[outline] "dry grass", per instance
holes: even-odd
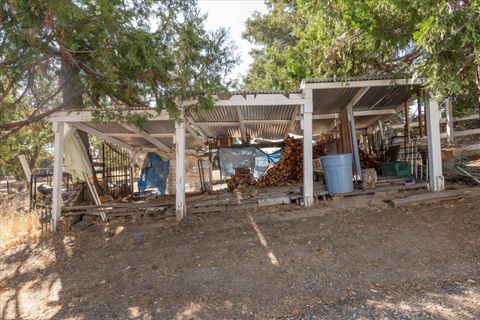
[[[39,219],[40,215],[40,211],[36,210],[30,212],[20,205],[18,199],[5,198],[5,199],[0,200],[0,252],[8,248],[18,245],[18,244],[30,242],[38,240],[42,235],[42,226]]]

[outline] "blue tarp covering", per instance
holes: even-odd
[[[283,150],[282,148],[278,148],[278,150],[272,152],[265,150],[262,149],[262,151],[266,153],[270,161],[275,164],[279,162],[282,154]]]
[[[247,147],[224,147],[219,149],[219,153],[221,173],[224,178],[231,176],[235,173],[235,168],[249,168],[253,177],[258,178],[263,175],[268,168],[279,161],[281,155],[282,149],[274,149],[272,153],[267,153],[258,148],[253,146]]]
[[[165,194],[166,187],[166,183],[169,171],[169,160],[162,160],[159,155],[153,152],[149,152],[146,157],[145,162],[140,175],[138,182],[138,187],[140,194],[143,194],[146,189],[154,189],[153,194],[161,195]]]

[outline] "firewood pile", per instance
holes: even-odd
[[[325,149],[325,142],[323,141],[315,141],[312,148],[313,158],[318,158],[326,154]]]
[[[303,177],[303,140],[296,140],[291,137],[289,137],[284,140],[285,148],[278,163],[266,171],[265,175],[261,177],[257,180],[257,186],[260,187],[279,186],[300,181]]]
[[[251,176],[249,168],[237,168],[234,175],[233,175],[226,180],[227,187],[230,192],[236,189],[240,186],[255,186],[260,188],[274,186],[280,186],[298,182],[303,179],[303,141],[289,137],[284,140],[284,148],[279,162],[267,170],[263,176],[256,180]]]
[[[376,156],[373,152],[371,153],[366,154],[363,150],[359,150],[359,156],[362,169],[363,168],[373,168],[377,170],[379,169],[381,162]]]
[[[256,185],[256,181],[253,177],[251,173],[250,168],[236,168],[235,170],[235,174],[226,179],[227,188],[230,192],[236,189],[240,186],[247,185]]]

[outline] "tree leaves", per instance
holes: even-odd
[[[480,1],[476,0],[469,1],[453,0],[448,1],[420,0],[399,1],[395,0],[323,0],[309,1],[305,0],[289,1],[269,1],[270,10],[266,15],[257,14],[247,22],[247,29],[244,38],[262,46],[251,53],[255,60],[245,80],[245,87],[251,89],[257,87],[273,87],[279,89],[294,87],[305,77],[319,77],[334,76],[341,77],[372,73],[413,73],[428,80],[428,84],[433,91],[443,96],[456,95],[467,101],[472,101],[471,97],[478,97],[480,93],[480,84],[475,83],[475,75],[480,72],[479,54],[480,50]],[[286,38],[291,32],[294,36]]]

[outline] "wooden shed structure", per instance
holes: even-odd
[[[312,142],[315,135],[331,131],[337,121],[346,121],[353,131],[374,126],[402,110],[405,102],[412,98],[422,86],[422,81],[408,78],[397,78],[382,75],[351,78],[344,81],[309,79],[303,80],[299,90],[283,91],[237,91],[218,94],[214,109],[194,113],[189,111],[188,106],[178,106],[184,111],[180,121],[172,120],[166,111],[158,114],[153,110],[143,109],[128,110],[130,113],[149,114],[148,120],[142,128],[120,121],[95,122],[92,111],[88,109],[76,112],[59,112],[51,116],[55,133],[55,147],[52,214],[52,227],[56,229],[56,222],[61,214],[62,206],[62,174],[65,125],[69,125],[120,147],[132,153],[138,150],[152,150],[175,161],[176,217],[181,220],[186,214],[185,193],[185,154],[200,155],[207,151],[209,139],[235,138],[240,139],[245,143],[253,139],[281,140],[290,134],[303,136],[304,145],[303,202],[306,207],[313,205],[313,179]],[[439,120],[441,116],[438,103],[434,98],[427,98],[425,103],[429,161],[429,182],[431,191],[440,191],[444,189],[442,170]],[[357,149],[357,139],[352,139],[348,142],[353,150]],[[354,160],[357,173],[361,171],[358,155]]]

